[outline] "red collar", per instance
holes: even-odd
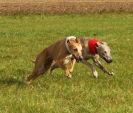
[[[96,45],[98,41],[99,43],[99,40],[94,38],[90,39],[89,38],[88,45],[89,53],[91,53],[93,55],[97,54]]]

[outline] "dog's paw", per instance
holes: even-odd
[[[93,72],[93,76],[96,78],[98,78],[98,72],[96,70]]]
[[[65,76],[69,77],[67,78],[72,78],[72,75],[70,74]]]
[[[72,75],[70,74],[69,73],[68,78],[72,78]]]
[[[114,75],[114,72],[109,72],[108,74],[110,75]]]
[[[33,81],[28,78],[30,77],[25,77],[25,80],[24,80],[27,85],[30,85],[32,82]]]
[[[73,71],[73,69],[71,69],[70,72],[71,74]]]

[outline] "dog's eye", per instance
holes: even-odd
[[[104,51],[105,54],[108,52]]]
[[[75,48],[74,51],[77,51],[77,48]]]

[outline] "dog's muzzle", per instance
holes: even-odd
[[[103,58],[107,63],[111,63],[113,61],[112,58],[108,58],[108,59],[104,57]]]
[[[72,56],[77,60],[75,61],[79,62],[83,60],[83,56],[78,56],[78,57],[74,55]]]

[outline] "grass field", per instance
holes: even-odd
[[[0,16],[0,82],[0,113],[132,113],[133,111],[133,14],[128,14],[124,13],[118,14],[113,14],[105,14],[69,15],[31,15],[23,16],[25,15],[15,16]],[[99,78],[95,80],[92,76],[90,72],[84,65],[80,64],[76,64],[72,79],[66,78],[62,70],[58,69],[54,72],[52,76],[48,75],[44,75],[35,80],[32,85],[29,86],[25,84],[24,79],[27,75],[31,73],[33,66],[31,60],[34,60],[37,54],[43,49],[58,40],[62,38],[70,35],[81,36],[93,36],[93,34],[97,34],[101,40],[107,41],[112,49],[113,63],[108,65],[102,61],[107,68],[114,71],[115,76],[111,77],[107,76],[102,71],[98,70],[99,74]]]

